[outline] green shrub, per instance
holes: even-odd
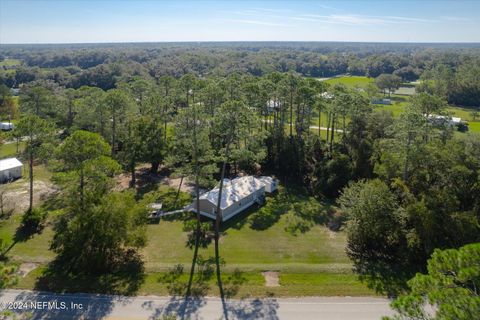
[[[286,223],[285,230],[295,236],[299,233],[297,232],[304,233],[310,230],[313,225],[313,221],[306,220],[292,213],[289,213],[286,217]]]

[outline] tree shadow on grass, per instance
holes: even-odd
[[[232,218],[221,224],[220,231],[225,232],[231,228],[236,230],[240,230],[247,225],[252,229],[257,230],[265,230],[269,228],[279,221],[282,215],[287,212],[290,206],[289,202],[285,201],[285,195],[277,194],[274,196],[266,196],[266,203],[263,205],[254,204],[242,212],[236,215]]]
[[[139,254],[133,251],[125,251],[122,257],[118,259],[118,263],[114,265],[109,273],[94,275],[77,272],[69,272],[57,261],[52,262],[38,279],[35,285],[35,290],[46,291],[50,291],[63,293],[70,292],[84,292],[133,296],[144,282],[145,278],[144,265]]]
[[[206,296],[210,289],[210,281],[212,280],[214,273],[214,266],[215,262],[214,258],[210,257],[206,259],[199,255],[196,262],[196,270],[192,281],[190,293],[190,297],[199,297]],[[175,297],[176,296],[184,297],[186,293],[188,285],[188,282],[185,277],[184,266],[178,263],[165,274],[159,277],[158,282],[165,284],[170,295]]]
[[[391,298],[397,296],[407,289],[407,282],[415,273],[407,271],[407,268],[401,265],[397,264],[384,263],[379,261],[375,262],[354,262],[354,271],[359,275],[359,279],[367,285],[367,287],[382,295],[384,294]]]
[[[12,243],[7,247],[0,246],[2,250],[0,254],[0,259],[3,259],[8,253],[17,243],[21,242],[25,242],[32,238],[36,234],[41,234],[45,226],[46,214],[45,216],[41,211],[40,216],[38,221],[29,222],[22,218],[22,222],[17,228],[14,235]],[[29,210],[23,214],[25,215],[29,214]],[[38,209],[34,209],[36,213]]]

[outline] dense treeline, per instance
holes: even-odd
[[[97,87],[107,90],[115,87],[117,83],[135,76],[156,80],[165,75],[177,77],[190,73],[200,76],[218,75],[223,76],[233,73],[250,74],[256,76],[261,76],[273,72],[296,72],[307,77],[329,77],[347,73],[372,77],[376,77],[382,74],[395,74],[405,81],[415,81],[421,76],[441,79],[441,86],[449,102],[469,106],[476,106],[479,95],[477,81],[472,85],[471,80],[478,72],[470,66],[478,66],[478,48],[474,45],[460,45],[454,48],[448,45],[357,44],[299,43],[207,43],[203,44],[143,44],[81,45],[3,46],[0,52],[0,59],[5,57],[22,60],[23,65],[6,68],[0,74],[0,81],[10,87],[17,87],[22,84],[37,80],[51,80],[62,86],[76,89],[84,85]]]

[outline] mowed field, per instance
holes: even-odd
[[[22,61],[18,59],[6,59],[2,61],[0,61],[0,67],[6,66],[4,67],[10,67],[20,65],[22,64]]]
[[[354,87],[362,88],[366,87],[369,83],[373,83],[374,82],[374,78],[370,78],[362,76],[342,76],[344,77],[339,77],[331,78],[327,80],[324,81],[332,85],[338,84],[342,84],[350,88],[356,88]]]

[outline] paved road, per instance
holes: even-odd
[[[167,314],[177,314],[179,319],[196,319],[224,319],[221,299],[212,297],[195,299],[190,299],[187,304],[183,299],[169,297],[147,296],[129,297],[86,294],[61,294],[43,293],[20,290],[2,290],[0,294],[0,306],[21,307],[30,309],[32,313],[32,319],[103,319],[114,320],[158,319]],[[383,316],[392,314],[388,299],[365,297],[312,297],[310,298],[269,298],[259,299],[229,300],[226,304],[228,319],[265,319],[308,320],[312,319],[347,320],[379,319]]]

